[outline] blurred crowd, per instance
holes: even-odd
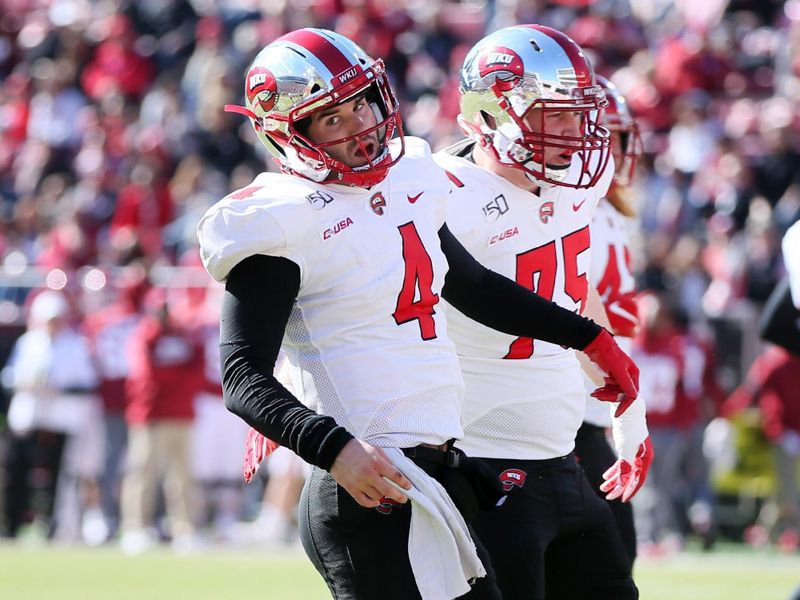
[[[371,55],[384,58],[400,103],[406,133],[426,138],[435,151],[458,139],[458,71],[468,48],[490,30],[520,22],[536,22],[564,30],[589,53],[597,72],[610,78],[627,98],[641,128],[644,150],[633,185],[639,216],[632,258],[649,316],[636,352],[654,375],[644,379],[654,444],[661,439],[650,495],[642,494],[643,540],[656,546],[697,533],[709,546],[725,522],[751,538],[758,510],[741,508],[743,495],[759,503],[773,493],[767,466],[753,470],[758,484],[738,483],[727,491],[738,500],[725,509],[702,448],[707,424],[722,412],[738,421],[738,436],[757,430],[762,450],[770,440],[759,419],[747,423],[748,409],[759,410],[754,397],[730,410],[722,408],[761,350],[751,324],[783,274],[780,239],[800,215],[800,0],[675,0],[0,0],[0,336],[7,361],[2,380],[10,398],[24,396],[1,433],[3,535],[13,536],[39,516],[50,536],[100,543],[114,536],[122,519],[132,553],[153,544],[158,514],[170,514],[170,536],[185,542],[216,519],[215,533],[233,538],[236,523],[262,513],[259,528],[286,537],[302,469],[289,458],[275,469],[262,501],[244,493],[237,473],[242,427],[222,409],[214,356],[213,287],[208,286],[197,255],[196,223],[209,205],[272,166],[245,119],[221,110],[226,103],[241,103],[243,73],[259,49],[286,31],[306,26],[327,27],[353,38]],[[68,362],[49,371],[50,381],[20,356],[41,347]],[[32,408],[25,414],[25,394],[34,408],[37,394],[64,406],[73,419],[41,419]],[[765,534],[785,544],[796,523]],[[67,352],[58,352],[55,329],[69,333]],[[732,444],[709,443],[717,460]],[[219,458],[220,472],[203,472],[203,465]]]

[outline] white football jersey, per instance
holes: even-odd
[[[466,159],[440,152],[435,155],[436,162],[449,173],[452,185],[447,218],[448,228],[482,264],[572,311],[582,312],[586,303],[590,237],[589,222],[599,199],[606,192],[611,177],[604,175],[596,188],[579,190],[561,187],[542,188],[538,196],[524,190]],[[466,386],[463,417],[465,437],[458,445],[470,455],[497,458],[545,459],[567,454],[573,449],[575,434],[582,420],[585,400],[580,367],[573,350],[549,343],[504,334],[477,323],[452,307],[448,307],[448,328],[457,349]],[[614,173],[612,164],[605,172]]]
[[[293,387],[300,401],[318,413],[330,416],[356,436],[378,446],[407,447],[423,443],[439,444],[462,435],[460,416],[463,385],[455,349],[448,336],[444,305],[440,298],[447,266],[437,233],[444,222],[450,181],[432,160],[428,144],[419,138],[406,137],[406,153],[380,184],[368,189],[321,184],[286,174],[262,173],[249,185],[211,207],[199,224],[202,261],[211,275],[221,282],[238,262],[251,255],[260,254],[285,257],[299,265],[301,273],[300,289],[282,343],[289,361]]]
[[[591,264],[589,280],[597,289],[605,305],[609,298],[621,293],[632,292],[635,288],[635,279],[631,269],[630,249],[628,244],[629,234],[628,224],[629,219],[620,214],[607,199],[603,197],[598,206],[590,226],[592,243]],[[587,395],[586,413],[584,421],[602,427],[611,426],[611,412],[609,403],[600,401]],[[617,336],[617,344],[630,356],[631,350],[631,340]],[[590,392],[598,387],[585,375],[585,389]]]
[[[613,296],[635,290],[635,279],[631,269],[631,260],[628,242],[629,236],[628,219],[619,213],[607,199],[603,197],[598,206],[590,226],[592,243],[591,266],[588,279],[597,289],[604,302]]]

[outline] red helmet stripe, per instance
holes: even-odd
[[[288,33],[275,41],[287,41],[299,45],[315,55],[315,56],[331,73],[333,78],[353,67],[359,65],[351,63],[336,45],[326,37],[314,31],[307,29],[302,29]]]
[[[533,24],[531,25],[523,25],[537,30],[551,38],[563,49],[569,59],[575,70],[578,86],[581,87],[594,85],[592,74],[587,57],[582,52],[579,46],[570,38],[564,34],[556,30],[546,26]]]

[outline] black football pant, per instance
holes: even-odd
[[[0,471],[0,480],[5,479],[3,486],[3,500],[0,504],[3,508],[4,518],[3,536],[16,537],[21,526],[30,522],[37,513],[48,521],[48,535],[52,536],[55,530],[55,522],[53,517],[58,480],[67,436],[63,433],[37,430],[24,435],[11,434],[3,467]]]
[[[604,481],[602,477],[603,473],[615,463],[617,458],[615,453],[608,442],[604,428],[584,423],[578,431],[575,442],[575,454],[593,489],[599,496],[604,497],[599,488]],[[632,567],[636,557],[636,536],[632,506],[628,503],[624,503],[617,499],[608,502],[620,533]]]
[[[472,524],[489,553],[504,600],[634,600],[638,598],[638,591],[632,579],[628,558],[608,504],[594,493],[574,456],[569,456],[545,460],[485,459],[509,491],[504,504],[497,509],[481,512]]]
[[[343,488],[339,487],[328,472],[315,467],[303,488],[299,509],[299,526],[301,539],[304,549],[336,600],[417,600],[421,598],[413,575],[408,552],[408,540],[412,507],[410,501],[402,505],[385,504],[378,508],[363,508]],[[501,600],[486,552],[473,535],[479,555],[488,575],[477,580],[470,592],[460,598],[467,600]],[[414,461],[438,481],[441,470],[452,468],[442,465],[428,465]]]

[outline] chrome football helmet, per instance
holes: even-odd
[[[389,168],[400,159],[404,151],[403,133],[396,99],[391,89],[383,62],[371,58],[356,44],[340,34],[323,29],[307,28],[288,33],[263,48],[248,69],[245,84],[245,106],[226,105],[225,110],[249,116],[259,138],[283,170],[318,182],[337,183],[368,188],[385,179]],[[357,134],[323,143],[314,143],[304,132],[303,122],[314,113],[351,99],[362,93],[376,116],[376,125]],[[325,148],[355,140],[367,156],[362,138],[377,131],[381,144],[377,156],[362,166],[351,167],[332,157]],[[393,157],[387,143],[395,134],[401,139],[400,147]]]
[[[596,184],[606,166],[610,153],[610,132],[598,124],[599,112],[606,104],[604,92],[596,83],[592,66],[579,46],[566,35],[549,27],[538,25],[518,25],[499,30],[485,37],[470,50],[462,67],[460,80],[461,108],[459,123],[463,130],[502,164],[521,169],[535,184],[585,188]],[[559,112],[581,113],[578,136],[547,130],[545,115]],[[572,164],[578,159],[580,168],[577,176],[568,177],[571,165],[557,166],[545,164],[546,148],[561,149],[572,155]],[[537,116],[539,131],[532,130],[528,120]]]
[[[597,76],[597,82],[605,92],[608,104],[602,112],[601,123],[613,133],[617,133],[620,147],[616,155],[622,158],[616,162],[615,184],[628,185],[632,180],[637,160],[641,156],[643,147],[639,129],[626,100],[617,87],[603,76]]]

